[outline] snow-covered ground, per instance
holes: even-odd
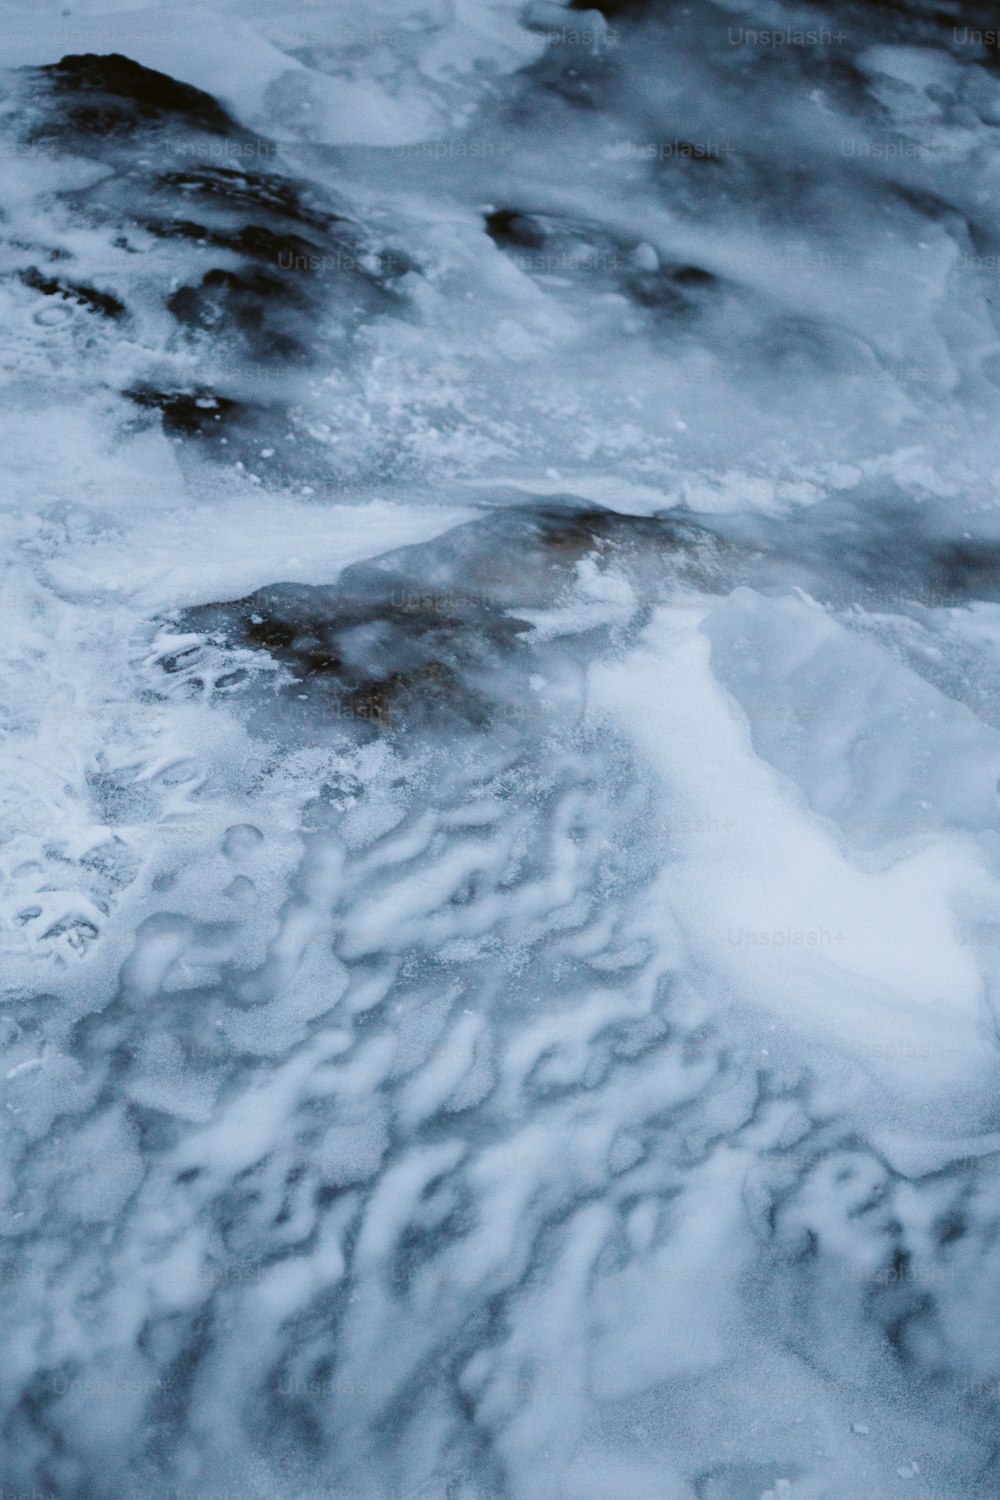
[[[3,0],[0,209],[0,952],[0,1493],[73,1500],[993,1500],[1000,1486],[1000,42],[987,5],[606,0],[601,11],[519,0],[204,0],[198,4]]]

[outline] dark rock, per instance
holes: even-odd
[[[292,673],[294,681],[281,693],[293,712],[319,709],[337,720],[386,726],[449,717],[468,723],[484,723],[489,716],[490,680],[503,652],[507,653],[524,626],[485,605],[483,599],[459,593],[395,598],[331,588],[283,584],[267,588],[232,604],[187,610],[183,626],[223,638],[229,646],[262,650]],[[375,583],[361,570],[367,587]]]
[[[242,274],[226,269],[214,268],[203,275],[200,285],[180,287],[167,301],[168,310],[179,322],[195,332],[239,334],[257,359],[283,359],[306,353],[305,347],[296,335],[283,326],[276,326],[270,314],[277,304],[299,301],[298,286],[293,280],[255,270]]]
[[[568,9],[578,11],[597,11],[608,19],[623,20],[640,19],[652,11],[666,12],[669,6],[662,0],[571,0]]]
[[[101,291],[89,286],[70,282],[59,278],[47,277],[33,265],[20,273],[20,278],[24,284],[47,296],[58,296],[64,300],[70,300],[112,320],[120,320],[127,316],[127,309],[124,303],[111,293]]]
[[[230,420],[247,411],[243,404],[205,389],[190,391],[161,391],[149,388],[135,388],[124,393],[138,405],[161,413],[164,432],[171,436],[198,437],[217,436]]]
[[[187,170],[177,170],[162,174],[158,179],[158,186],[171,192],[215,201],[226,206],[260,210],[320,227],[325,227],[339,220],[339,215],[314,208],[304,202],[300,188],[289,179],[275,174],[234,168],[201,166]]]
[[[513,210],[502,209],[490,212],[485,217],[486,230],[492,240],[500,246],[512,246],[524,249],[539,249],[545,245],[547,236],[543,225],[536,219]]]
[[[38,69],[67,103],[73,128],[84,133],[108,134],[131,128],[138,122],[162,122],[169,119],[181,120],[204,132],[219,135],[235,133],[240,128],[212,95],[157,71],[145,67],[118,53],[67,55],[57,63]]]

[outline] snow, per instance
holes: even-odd
[[[2,0],[0,416],[0,951],[0,1281],[0,1491],[56,1497],[402,1500],[817,1500],[993,1497],[1000,1338],[996,1084],[1000,1016],[1000,654],[995,207],[1000,89],[987,56],[924,6],[823,11],[841,41],[773,41],[820,22],[780,3],[571,8],[506,0],[311,3]],[[59,81],[33,71],[68,55],[115,52],[214,96],[234,125],[167,93],[150,119],[92,62]]]

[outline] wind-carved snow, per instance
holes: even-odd
[[[933,10],[511,5],[263,10],[240,5],[9,9],[0,344],[6,403],[0,841],[3,1311],[0,1484],[64,1500],[127,1495],[368,1500],[887,1500],[995,1495],[1000,1381],[997,875],[1000,760],[995,423],[995,45],[962,38],[990,17]]]

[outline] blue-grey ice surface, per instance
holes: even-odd
[[[3,657],[0,669],[0,1496],[87,1500],[994,1500],[1000,1490],[1000,42],[992,6],[958,1],[608,0],[599,10],[517,0],[200,0],[5,0],[0,7],[0,415]]]

